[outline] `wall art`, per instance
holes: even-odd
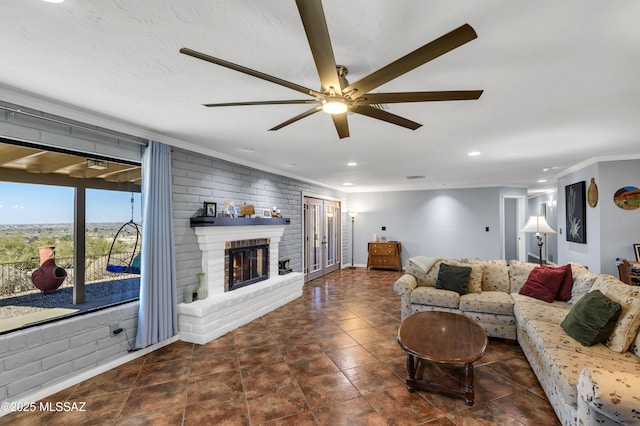
[[[626,186],[617,190],[614,195],[613,200],[616,206],[624,210],[632,210],[636,209],[640,207],[640,189],[632,186]]]
[[[582,181],[569,185],[565,186],[566,218],[566,240],[572,242],[586,244],[586,214],[585,191],[586,182]]]

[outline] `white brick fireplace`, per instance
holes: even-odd
[[[208,298],[187,304],[181,302],[178,306],[178,317],[181,340],[200,344],[204,344],[281,306],[301,296],[304,279],[303,274],[294,272],[284,275],[278,275],[279,243],[284,232],[284,225],[242,225],[238,226],[202,226],[194,228],[202,255],[202,269],[209,294]],[[225,246],[227,242],[261,238],[270,238],[269,253],[269,279],[234,290],[225,292]]]

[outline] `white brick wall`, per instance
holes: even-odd
[[[280,259],[290,258],[293,271],[302,272],[302,235],[303,231],[302,214],[303,193],[309,193],[335,198],[345,195],[332,189],[234,164],[226,161],[175,148],[172,154],[173,202],[174,210],[174,233],[176,248],[178,301],[183,302],[184,286],[198,284],[197,273],[201,271],[201,253],[193,230],[190,226],[189,220],[206,201],[217,203],[218,211],[223,208],[225,200],[233,200],[237,206],[245,202],[258,209],[276,206],[281,210],[283,217],[291,218],[291,223],[285,227],[284,235],[280,243]],[[343,217],[343,229],[348,224]],[[343,230],[343,246],[345,248],[344,234]]]
[[[0,400],[14,400],[38,391],[47,386],[64,380],[83,371],[93,368],[127,354],[129,346],[124,333],[110,337],[110,325],[116,322],[127,331],[128,336],[132,339],[136,332],[138,303],[136,302],[109,308],[104,310],[38,326],[0,336]]]

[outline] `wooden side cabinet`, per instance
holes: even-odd
[[[402,268],[400,252],[401,254],[401,246],[400,242],[394,241],[388,242],[368,242],[368,255],[367,268],[371,268],[394,269],[400,271]]]

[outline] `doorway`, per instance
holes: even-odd
[[[304,262],[305,282],[315,279],[340,268],[340,232],[341,226],[340,201],[304,196]]]
[[[524,197],[507,197],[503,197],[501,209],[502,211],[502,250],[503,258],[507,261],[514,259],[527,262],[526,241],[524,234],[519,231],[524,225],[525,221],[525,203],[526,201]]]

